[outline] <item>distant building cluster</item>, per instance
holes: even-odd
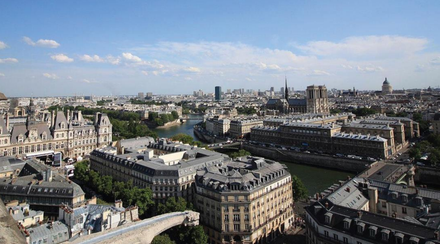
[[[363,157],[369,157],[386,159],[396,154],[399,149],[406,145],[408,140],[420,135],[418,123],[406,118],[379,116],[369,118],[356,121],[353,114],[326,115],[307,114],[278,119],[277,118],[265,120],[261,126],[251,128],[250,139],[257,142],[278,144],[288,147],[294,147],[317,151],[324,153],[335,154],[355,155]]]

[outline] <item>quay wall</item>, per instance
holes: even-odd
[[[440,169],[428,167],[417,166],[416,171],[416,173],[414,177],[415,182],[419,184],[424,184],[431,185],[440,186]]]
[[[368,168],[371,163],[363,160],[352,159],[329,156],[330,155],[308,154],[294,151],[284,150],[280,150],[276,148],[271,148],[263,147],[255,145],[244,144],[243,149],[247,150],[253,155],[260,156],[278,161],[290,162],[295,163],[310,165],[318,167],[333,169],[355,173],[359,173],[363,171]]]

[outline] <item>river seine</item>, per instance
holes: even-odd
[[[324,190],[333,184],[338,182],[338,180],[345,180],[349,176],[353,178],[354,174],[350,173],[327,169],[304,165],[299,164],[282,162],[287,166],[291,174],[295,175],[300,178],[308,190],[309,195],[313,195]],[[154,130],[158,135],[160,137],[168,138],[180,133],[184,133],[192,136],[195,140],[199,140],[194,136],[193,130],[193,126],[202,120],[187,120],[184,124],[178,125],[166,128],[154,129]],[[190,118],[200,118],[202,117],[193,116]]]

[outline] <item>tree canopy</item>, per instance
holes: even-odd
[[[133,185],[132,179],[126,182],[114,181],[111,176],[103,176],[93,170],[89,170],[89,161],[82,161],[75,164],[75,178],[81,181],[86,185],[94,190],[98,194],[103,196],[105,200],[110,202],[116,199],[121,199],[125,207],[133,205],[138,206],[139,215],[144,215],[153,204],[152,196],[152,192],[150,188],[139,188]]]
[[[308,197],[308,191],[301,180],[296,175],[292,175],[292,187],[294,200],[296,201],[300,200],[305,199]]]

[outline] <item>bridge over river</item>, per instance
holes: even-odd
[[[94,234],[80,237],[68,243],[75,243],[90,244],[99,243],[118,244],[137,243],[150,244],[154,238],[156,236],[168,229],[178,225],[195,226],[199,224],[199,213],[192,211],[187,211],[183,212],[176,212],[160,215],[155,217],[132,223],[110,230]]]

